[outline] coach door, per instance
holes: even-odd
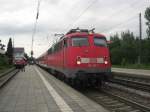
[[[63,68],[65,68],[67,63],[67,52],[66,54],[67,50],[67,39],[64,39],[63,42]]]

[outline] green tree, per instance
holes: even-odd
[[[119,36],[120,35],[116,34],[115,35],[110,37],[110,41],[112,41],[112,42],[109,46],[110,50],[111,60],[112,64],[118,65],[119,64],[120,66],[122,58],[122,54],[120,48],[120,41]]]
[[[150,64],[150,38],[146,38],[142,40],[142,63],[146,64]]]
[[[12,39],[10,37],[7,47],[6,55],[8,56],[9,60],[9,64],[12,64],[13,60],[13,52]]]
[[[122,61],[126,60],[126,63],[128,63],[132,64],[137,62],[137,57],[138,53],[136,51],[137,47],[136,46],[137,44],[135,38],[133,34],[133,32],[128,31],[126,32],[122,32],[121,35],[121,49],[123,58]]]
[[[122,32],[121,35],[120,39],[118,34],[114,34],[116,35],[110,37],[110,40],[113,42],[109,45],[110,49],[111,57],[112,64],[119,65],[132,64],[137,62],[138,51],[137,50],[138,42],[136,38],[135,40],[135,37],[132,32],[128,31],[126,32]]]
[[[150,37],[150,7],[148,7],[145,12],[145,17],[147,21],[146,24],[148,26],[147,31],[147,35],[149,39]]]

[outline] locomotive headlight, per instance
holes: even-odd
[[[104,61],[105,64],[108,64],[108,61]]]
[[[77,64],[80,65],[81,63],[81,61],[77,61]]]
[[[77,58],[77,64],[80,65],[81,63],[81,57],[79,55]]]

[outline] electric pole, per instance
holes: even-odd
[[[34,37],[36,33],[37,23],[37,21],[39,17],[39,12],[40,4],[41,0],[38,0],[37,10],[36,19],[34,25],[32,36],[31,50],[31,57],[33,57],[33,47],[34,41]]]
[[[138,64],[141,64],[141,47],[142,35],[142,24],[141,13],[139,13],[139,53],[138,60]]]

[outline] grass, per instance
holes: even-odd
[[[3,55],[0,55],[0,73],[2,73],[13,67],[12,65],[9,65],[7,56]]]
[[[150,64],[145,65],[147,64],[127,64],[125,65],[112,65],[112,67],[121,68],[135,69],[141,69],[150,70]]]
[[[0,65],[0,73],[2,73],[8,70],[14,66],[11,65],[6,65],[4,66]]]

